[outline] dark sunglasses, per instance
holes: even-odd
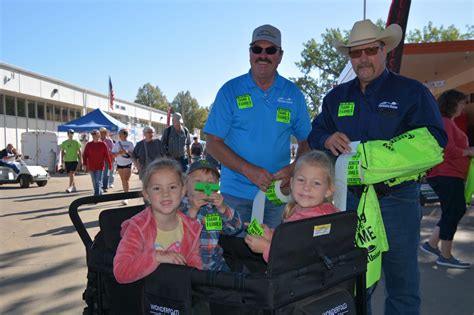
[[[362,56],[362,52],[363,52],[368,56],[373,56],[377,54],[379,49],[383,47],[380,46],[375,46],[377,47],[372,47],[361,49],[354,50],[350,50],[348,54],[349,54],[350,58],[359,58]]]
[[[272,46],[265,48],[262,47],[257,45],[254,45],[250,47],[250,50],[255,54],[261,54],[264,50],[266,54],[271,55],[272,55],[279,51],[279,48],[275,47],[277,46]]]

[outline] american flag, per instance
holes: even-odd
[[[109,77],[109,105],[111,110],[115,109],[114,108],[114,93],[112,84],[110,76]]]

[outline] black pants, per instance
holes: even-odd
[[[245,238],[228,236],[224,235],[220,235],[219,239],[219,243],[224,250],[224,258],[231,271],[238,272],[264,273],[266,270],[266,264],[263,259],[261,254],[253,253],[244,241]]]
[[[439,238],[442,240],[452,241],[459,222],[466,212],[466,204],[464,198],[464,183],[463,179],[457,177],[437,176],[436,177],[428,178],[427,181],[439,197],[440,201],[442,214],[437,226],[439,226],[440,230]]]
[[[266,271],[266,264],[263,259],[261,254],[254,254],[245,243],[243,238],[220,235],[219,238],[219,243],[224,250],[224,258],[227,264],[233,272],[240,272],[263,273]],[[255,315],[260,314],[263,312],[252,309],[235,307],[221,304],[210,303],[210,307],[211,315]]]

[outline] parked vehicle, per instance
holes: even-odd
[[[19,183],[21,188],[28,188],[31,183],[36,183],[40,188],[46,185],[49,179],[49,175],[47,171],[41,166],[35,166],[27,165],[25,161],[21,158],[17,158],[16,162],[19,162],[21,166],[18,174],[14,172],[11,168],[4,166],[0,166],[0,184],[10,184]]]

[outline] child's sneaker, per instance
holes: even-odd
[[[66,191],[67,193],[71,193],[73,189],[73,186],[71,186],[67,188]]]
[[[431,246],[428,241],[427,243],[427,241],[420,245],[420,249],[424,252],[432,255],[438,257],[440,257],[441,253],[439,249]]]
[[[123,201],[122,199],[122,205],[128,205],[128,199],[124,199]]]
[[[448,259],[449,258],[444,258],[443,256],[439,256],[436,262],[436,264],[450,268],[467,269],[471,267],[471,264],[466,262],[463,262],[459,260],[452,256]]]
[[[76,186],[72,186],[71,192],[77,192],[77,190]]]

